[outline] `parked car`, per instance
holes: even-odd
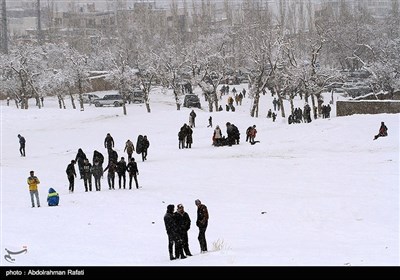
[[[94,99],[99,99],[100,97],[94,94],[83,94],[82,93],[83,103],[92,103]]]
[[[201,109],[201,105],[200,100],[198,96],[194,94],[187,94],[189,95],[185,95],[183,105],[183,107],[192,108],[190,107],[195,107]]]
[[[103,98],[95,99],[92,101],[96,107],[107,106],[113,106],[117,107],[122,106],[124,102],[122,96],[118,94],[115,94],[111,95],[104,95],[104,97]]]
[[[129,96],[131,102],[134,103],[144,103],[144,92],[140,89],[134,89]]]

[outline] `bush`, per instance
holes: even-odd
[[[227,250],[231,248],[226,244],[225,244],[224,240],[218,239],[219,240],[215,241],[212,243],[213,247],[213,251],[220,251],[224,249],[225,250]]]

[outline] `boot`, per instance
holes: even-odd
[[[176,259],[173,255],[172,251],[172,247],[170,244],[168,250],[169,248],[169,252],[170,260],[175,260]]]

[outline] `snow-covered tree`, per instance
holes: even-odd
[[[131,50],[122,46],[113,54],[109,54],[112,63],[110,66],[109,74],[106,79],[110,81],[118,90],[123,99],[123,114],[127,115],[126,104],[130,99],[130,94],[132,93],[135,86],[135,81],[137,78],[138,69],[132,67],[129,62],[130,61],[129,57],[130,57]]]
[[[21,109],[28,109],[28,99],[32,97],[36,99],[36,105],[41,109],[40,96],[38,88],[38,82],[43,74],[43,57],[41,48],[36,46],[25,44],[11,49],[7,61],[8,61],[5,65],[6,70],[11,69],[13,73],[11,78],[16,80],[17,89],[16,98],[20,101]]]
[[[250,89],[249,96],[254,99],[250,111],[250,115],[253,117],[258,117],[259,104],[260,94],[267,88],[278,95],[279,101],[282,105],[282,99],[281,90],[279,87],[278,68],[283,64],[283,58],[284,36],[282,36],[279,28],[271,28],[267,30],[259,27],[260,26],[250,26],[243,29],[241,35],[242,33],[241,41],[246,52],[246,65],[250,73]],[[281,111],[284,117],[284,109],[283,106]]]

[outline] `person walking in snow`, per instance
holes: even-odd
[[[50,188],[49,191],[47,199],[48,205],[49,206],[58,206],[59,202],[59,194],[52,188]]]
[[[136,163],[134,158],[132,157],[130,160],[130,161],[127,166],[127,170],[129,174],[129,189],[132,189],[132,177],[135,181],[136,187],[138,190],[139,188],[137,177],[139,175],[139,171]]]
[[[80,179],[83,179],[84,172],[83,167],[85,160],[86,159],[87,159],[86,155],[81,148],[79,148],[75,160],[78,164],[78,168],[80,175]]]
[[[123,189],[127,188],[126,187],[126,175],[127,165],[125,160],[124,157],[121,157],[121,159],[117,164],[117,171],[118,177],[119,189],[121,189],[121,178],[123,181]]]
[[[124,152],[127,152],[128,156],[128,163],[132,157],[133,152],[135,151],[134,146],[134,145],[131,140],[128,139],[126,142],[124,150]]]
[[[210,116],[208,120],[209,121],[209,125],[206,127],[212,127],[213,126],[212,123],[212,116]]]
[[[104,162],[104,158],[103,154],[96,150],[95,150],[93,154],[93,157],[92,162],[95,163],[97,161],[100,165],[102,167]]]
[[[18,135],[20,147],[19,150],[22,157],[25,157],[25,145],[26,141],[24,137],[19,134]]]
[[[75,167],[74,166],[76,162],[75,160],[71,160],[71,162],[67,167],[66,172],[69,183],[69,192],[72,193],[74,192],[74,181],[76,177]]]
[[[109,160],[110,162],[110,154],[114,147],[114,140],[110,133],[107,133],[107,134],[104,141],[104,145],[108,152]]]
[[[93,176],[94,178],[96,191],[101,191],[101,180],[100,180],[103,175],[103,168],[99,161],[96,159],[93,164],[92,169]]]
[[[113,189],[114,191],[115,189],[115,173],[117,169],[117,167],[116,163],[112,160],[111,160],[108,165],[104,170],[105,173],[108,169],[107,179],[109,187],[109,190]]]
[[[150,143],[146,135],[144,135],[142,142],[142,161],[148,160],[147,159],[147,157],[148,149],[150,145]]]
[[[38,178],[34,175],[34,171],[30,171],[30,175],[27,179],[27,181],[29,188],[32,206],[32,208],[35,207],[34,198],[35,196],[36,198],[37,206],[40,207],[39,195],[38,190],[38,184],[40,184],[40,182]]]
[[[207,245],[205,233],[208,225],[208,222],[209,216],[207,207],[203,204],[202,205],[201,201],[198,199],[195,200],[195,205],[198,207],[197,212],[197,217],[196,224],[199,229],[199,233],[198,238],[201,250],[201,253],[207,252]]]
[[[86,159],[84,160],[83,171],[83,181],[84,179],[85,192],[90,191],[92,191],[92,165],[90,164],[88,159]]]

